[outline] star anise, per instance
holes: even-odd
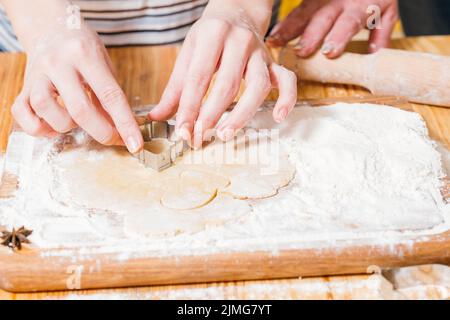
[[[23,225],[22,227],[17,230],[13,228],[12,232],[6,231],[0,231],[1,235],[0,239],[2,240],[1,245],[6,246],[14,250],[16,249],[21,250],[22,248],[22,244],[25,243],[30,243],[29,239],[28,238],[32,233],[34,231],[26,229]]]

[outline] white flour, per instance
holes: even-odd
[[[271,109],[263,108],[249,125],[253,128],[279,128],[282,146],[289,151],[290,160],[297,168],[295,180],[276,196],[265,200],[251,200],[253,211],[243,219],[218,227],[211,227],[197,233],[165,237],[142,238],[138,241],[129,236],[122,239],[111,237],[112,231],[122,230],[121,223],[107,217],[88,218],[86,212],[61,206],[48,191],[52,180],[52,169],[48,162],[49,142],[28,137],[16,136],[21,142],[21,152],[13,157],[17,162],[7,163],[6,171],[19,173],[21,186],[14,200],[3,200],[0,207],[0,224],[11,226],[24,225],[35,230],[31,240],[39,247],[52,248],[64,247],[69,249],[46,253],[50,255],[73,255],[71,248],[77,248],[78,257],[88,256],[93,252],[119,252],[117,259],[126,259],[131,256],[204,254],[215,252],[269,250],[275,254],[281,249],[305,247],[325,248],[352,242],[390,245],[404,241],[412,245],[408,238],[438,233],[449,229],[450,206],[445,203],[440,192],[444,175],[441,163],[441,156],[428,136],[425,124],[418,114],[383,106],[364,104],[339,104],[317,108],[298,107],[284,124],[276,125],[271,118]],[[100,223],[106,232],[98,231]]]

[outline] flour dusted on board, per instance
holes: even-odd
[[[124,221],[131,219],[133,210],[129,209],[130,215],[111,212],[100,214],[101,208],[90,208],[61,206],[61,196],[67,193],[71,179],[64,180],[64,167],[48,161],[52,143],[36,138],[32,150],[23,162],[33,163],[30,169],[22,172],[27,183],[17,192],[15,200],[2,201],[0,219],[5,224],[14,225],[22,223],[35,230],[32,240],[41,247],[77,247],[95,244],[105,250],[124,252],[142,250],[142,254],[162,255],[189,254],[230,251],[272,250],[276,254],[278,249],[300,247],[312,244],[325,247],[339,240],[355,240],[372,239],[376,242],[391,243],[407,235],[427,235],[448,230],[450,208],[443,200],[440,191],[444,174],[440,155],[428,134],[425,124],[418,114],[384,106],[365,104],[338,104],[330,106],[313,108],[307,107],[296,107],[288,119],[280,125],[273,122],[270,108],[263,108],[248,125],[251,129],[279,129],[279,143],[288,156],[288,161],[295,169],[295,178],[274,195],[263,199],[244,199],[251,211],[217,225],[206,225],[191,232],[172,235],[154,235],[149,238],[137,235],[139,240],[127,231]],[[103,159],[108,150],[99,147],[83,155],[88,162]],[[84,135],[76,135],[75,141],[89,141]],[[208,214],[208,219],[214,219],[214,212],[220,212],[220,207]],[[152,225],[152,219],[140,216],[146,223]],[[56,176],[59,184],[54,184]],[[89,248],[83,250],[88,255]],[[81,160],[73,158],[67,161]]]

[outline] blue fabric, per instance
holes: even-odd
[[[109,1],[101,2],[101,10],[93,10],[98,8],[98,1],[93,2],[93,7],[88,0],[72,2],[80,6],[82,16],[91,27],[98,32],[106,46],[151,45],[168,44],[183,41],[192,24],[200,17],[206,5],[208,0],[161,0],[153,2],[150,0],[134,2],[119,3],[133,8],[121,9],[115,5],[114,10],[106,10]],[[22,48],[4,11],[0,9],[0,51],[22,51]],[[276,0],[269,30],[273,27],[276,21],[281,0]]]

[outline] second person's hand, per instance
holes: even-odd
[[[267,40],[268,44],[272,46],[282,46],[299,36],[301,37],[295,47],[297,55],[301,57],[308,57],[322,46],[322,53],[329,58],[335,58],[341,55],[355,34],[366,27],[368,16],[377,12],[371,12],[371,8],[378,8],[380,26],[371,30],[369,42],[369,52],[374,52],[389,45],[391,33],[398,19],[398,13],[397,0],[304,0],[299,6],[290,13],[286,19],[275,26]]]

